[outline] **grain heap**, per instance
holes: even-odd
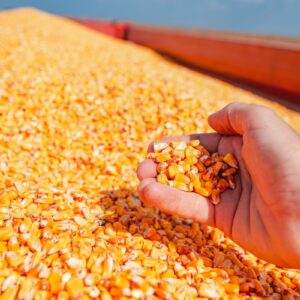
[[[153,152],[148,153],[147,157],[153,160],[157,165],[156,169],[157,173],[156,180],[160,183],[173,187],[186,192],[194,192],[204,197],[208,197],[212,204],[216,205],[220,203],[220,194],[228,189],[235,189],[235,181],[234,176],[238,169],[238,163],[232,153],[228,153],[223,156],[217,153],[217,152],[210,154],[206,148],[200,144],[200,140],[192,140],[187,143],[181,140],[175,140],[169,143],[161,142],[155,142],[153,148]]]
[[[135,192],[137,184],[135,169],[144,156],[148,142],[164,135],[175,135],[209,131],[206,120],[208,114],[237,99],[244,102],[261,103],[271,106],[295,128],[300,129],[300,117],[253,95],[216,80],[170,63],[151,51],[122,41],[113,40],[65,20],[32,10],[18,10],[0,13],[0,272],[0,299],[94,299],[193,299],[210,298],[237,299],[249,296],[268,296],[272,299],[300,299],[300,273],[293,270],[281,269],[257,259],[223,236],[222,232],[191,221],[160,213],[157,209],[143,206]]]

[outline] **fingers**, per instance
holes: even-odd
[[[262,127],[271,126],[271,121],[274,122],[274,118],[280,120],[272,110],[266,107],[257,105],[252,105],[240,103],[231,103],[219,111],[209,116],[208,121],[210,126],[218,132],[224,134],[238,134],[242,135],[246,130],[264,128]]]
[[[207,225],[214,226],[214,208],[209,200],[195,193],[189,193],[178,190],[166,185],[163,185],[156,182],[154,178],[147,178],[142,180],[138,188],[139,194],[142,200],[154,206],[167,213],[179,215],[179,216],[195,220],[199,222],[207,224]]]
[[[156,165],[152,159],[146,159],[138,166],[137,173],[138,178],[140,181],[146,178],[152,178],[156,177],[157,174],[156,169]]]
[[[181,140],[187,142],[197,139],[201,141],[201,145],[202,145],[210,152],[216,152],[217,150],[219,141],[221,137],[221,135],[216,133],[209,133],[205,134],[193,134],[185,136],[168,137],[164,137],[164,138],[157,140],[160,142],[164,142],[168,143],[175,140]],[[153,141],[148,147],[148,152],[153,152]]]

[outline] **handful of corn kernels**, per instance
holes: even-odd
[[[238,171],[238,163],[232,153],[227,153],[224,157],[216,153],[211,154],[200,144],[200,140],[192,140],[187,143],[183,141],[173,141],[169,143],[159,142],[154,143],[154,152],[148,154],[148,158],[153,159],[157,164],[157,181],[162,184],[168,185],[183,191],[190,192],[194,192],[209,198],[212,203],[216,205],[220,202],[220,194],[229,188],[234,190],[235,186],[234,174]]]

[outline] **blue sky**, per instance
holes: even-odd
[[[97,18],[134,21],[135,22],[187,27],[205,28],[247,32],[251,32],[273,34],[295,36],[300,36],[300,0],[0,0],[0,8],[11,8],[23,6],[31,6],[42,9],[49,12],[66,15]]]

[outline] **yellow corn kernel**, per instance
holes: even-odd
[[[15,287],[10,287],[5,290],[0,296],[0,300],[12,300],[16,299],[16,296],[18,292],[18,286],[13,286]]]
[[[24,258],[19,254],[16,252],[6,252],[5,258],[9,265],[9,266],[13,267],[17,267],[18,266],[22,263],[24,262]]]
[[[187,146],[185,149],[185,155],[187,158],[192,157],[199,157],[200,155],[200,151],[190,146]]]
[[[163,162],[167,161],[171,159],[171,154],[169,153],[160,153],[156,158],[156,162]]]
[[[207,298],[215,299],[220,298],[220,294],[219,293],[215,288],[210,285],[205,283],[201,283],[198,288],[198,292],[199,296]]]
[[[174,188],[176,188],[183,191],[188,191],[188,188],[186,184],[182,182],[173,181],[175,182],[173,184]]]
[[[72,277],[66,284],[66,288],[68,293],[70,297],[70,299],[75,299],[73,300],[80,299],[83,297],[84,293],[84,287],[82,279],[81,279],[77,277]]]
[[[18,294],[18,298],[21,299],[27,299],[25,298],[31,299],[34,297],[37,287],[37,280],[33,278],[25,278],[21,284],[21,286]]]
[[[61,291],[57,296],[57,300],[69,300],[69,296],[68,292],[64,291]],[[78,299],[80,299],[79,297]]]
[[[4,240],[3,242],[0,242],[0,249],[1,253],[7,251],[7,244]]]
[[[180,165],[173,165],[169,166],[167,171],[169,172],[167,173],[169,178],[171,179],[175,178],[175,176],[179,173],[184,173],[184,168]]]
[[[177,141],[172,141],[170,144],[171,147],[176,150],[186,150],[184,149],[188,146],[187,145],[184,141],[179,140]]]
[[[18,195],[18,194],[15,190],[11,190],[9,191],[4,191],[0,196],[0,204],[2,204],[6,205],[10,204],[10,202],[16,199],[17,199]]]
[[[185,158],[185,154],[184,150],[179,150],[173,149],[171,153],[172,157],[174,157],[178,158],[183,159]]]
[[[175,278],[176,277],[174,271],[172,269],[168,269],[167,271],[162,274],[162,278]]]
[[[181,161],[180,160],[179,165],[183,168],[184,172],[189,172],[191,169],[191,165],[185,162],[186,161]]]
[[[198,146],[199,144],[200,146],[200,140],[192,140],[188,142],[188,145],[194,147]]]
[[[143,258],[142,265],[145,267],[154,267],[156,265],[157,261],[155,259],[151,258],[145,258],[144,260]]]
[[[185,163],[191,166],[194,165],[198,162],[198,160],[196,156],[188,156],[190,157],[186,157],[186,159],[184,161]]]
[[[84,282],[86,286],[92,286],[97,285],[101,278],[100,274],[95,273],[91,273],[89,274],[84,278]]]
[[[111,255],[107,255],[106,258],[103,263],[102,268],[102,277],[105,278],[109,278],[113,275],[112,274],[114,267],[114,261]]]
[[[158,153],[165,149],[169,146],[167,143],[159,142],[154,142],[153,144],[153,148],[155,153]]]
[[[174,181],[179,182],[186,184],[189,184],[191,181],[191,179],[187,176],[182,173],[177,173],[174,179]]]
[[[0,196],[0,203],[6,205],[10,204],[10,199],[8,193],[9,192],[3,192]]]
[[[34,237],[30,238],[27,242],[27,244],[28,246],[31,251],[37,251],[37,252],[41,251],[42,247],[40,240],[36,237]]]
[[[199,179],[198,175],[191,171],[191,172],[188,173],[188,175],[190,178],[193,185],[194,189],[200,189],[201,187],[201,183]]]
[[[10,227],[3,227],[1,228],[0,229],[0,241],[4,241],[8,240],[12,237],[13,233],[13,229]]]
[[[172,148],[168,146],[169,147],[167,147],[160,152],[163,154],[170,154],[171,153],[173,149]]]
[[[165,171],[166,171],[168,167],[168,163],[166,162],[162,162],[157,165],[157,169],[156,169],[158,174],[161,173],[165,173]]]
[[[36,292],[34,298],[34,300],[49,300],[51,298],[51,294],[47,291],[43,290],[40,290]]]
[[[59,273],[54,271],[52,272],[51,272],[48,278],[48,279],[50,286],[51,293],[58,293],[60,290],[62,286],[61,281],[62,275]]]
[[[168,177],[164,174],[159,174],[157,177],[157,181],[162,184],[168,185],[169,183]]]
[[[201,195],[201,196],[208,197],[211,195],[211,191],[206,189],[202,187],[198,188],[200,189],[195,189],[195,192]]]

